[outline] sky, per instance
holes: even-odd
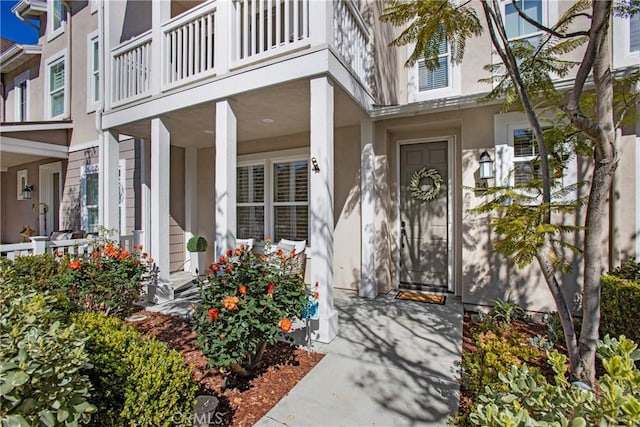
[[[0,0],[0,36],[21,44],[37,44],[38,38],[38,33],[34,28],[24,23],[18,19],[11,13],[11,9],[19,0]]]

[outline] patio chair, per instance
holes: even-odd
[[[245,249],[247,252],[251,252],[253,250],[255,242],[255,239],[251,238],[247,238],[249,239],[236,239],[236,247],[238,248],[243,245],[244,245]]]

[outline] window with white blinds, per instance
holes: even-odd
[[[309,240],[308,228],[309,224],[308,193],[309,183],[308,160],[274,163],[273,168],[273,190],[274,234],[274,242],[281,239],[300,240]]]
[[[237,237],[242,239],[253,238],[260,241],[269,234],[276,243],[279,239],[302,240],[309,240],[309,172],[308,159],[297,156],[288,158],[283,157],[258,160],[252,160],[253,164],[240,164],[237,169],[237,206],[236,211]]]
[[[56,119],[64,117],[66,110],[66,94],[65,57],[64,53],[61,55],[57,55],[56,59],[52,60],[47,63],[47,96],[48,118],[52,119]]]
[[[636,52],[640,51],[640,13],[637,13],[631,17],[630,16],[629,23],[630,45],[630,52]]]
[[[526,184],[533,179],[539,176],[539,163],[535,161],[538,155],[536,142],[530,129],[514,129],[513,134],[514,165],[514,181],[515,185],[521,185]]]
[[[438,66],[435,70],[429,70],[426,68],[424,60],[418,62],[418,83],[419,91],[426,91],[449,87],[449,46],[446,40],[439,45]]]
[[[258,165],[242,166],[237,168],[237,236],[244,239],[253,238],[260,241],[265,237],[265,170],[264,164]]]
[[[90,233],[98,232],[99,218],[98,219],[99,211],[99,172],[98,165],[92,165],[81,166],[81,192],[82,214],[82,225],[84,230]]]
[[[88,108],[91,109],[97,107],[100,99],[100,93],[99,50],[99,35],[95,32],[88,35],[88,58],[87,65],[88,69],[87,82],[87,96]]]

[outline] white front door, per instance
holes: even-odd
[[[449,240],[448,220],[449,216],[448,183],[448,141],[438,141],[400,145],[400,219],[401,223],[400,262],[400,285],[412,287],[435,287],[447,289],[449,281],[448,273],[449,259],[448,254]],[[419,194],[412,192],[411,179],[416,180]],[[416,179],[421,171],[430,176]],[[438,180],[439,187],[433,183]]]

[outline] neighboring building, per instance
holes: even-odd
[[[493,58],[488,37],[470,39],[463,64],[451,65],[449,46],[442,45],[439,70],[427,71],[421,62],[410,68],[403,66],[411,47],[388,48],[397,30],[379,21],[383,2],[290,0],[73,2],[65,15],[64,3],[21,0],[17,13],[40,18],[41,37],[38,47],[19,46],[20,65],[5,71],[5,52],[0,56],[5,100],[2,134],[2,206],[3,242],[16,236],[5,231],[5,224],[21,224],[12,214],[20,206],[27,216],[31,204],[14,200],[19,171],[38,169],[40,157],[4,166],[5,140],[17,139],[38,142],[59,155],[61,167],[59,227],[99,223],[127,234],[140,229],[145,246],[159,263],[162,279],[168,280],[171,272],[189,267],[184,242],[195,233],[211,241],[209,256],[234,245],[236,238],[307,240],[307,282],[321,284],[320,318],[316,337],[325,341],[332,339],[338,327],[332,296],[332,288],[357,289],[362,297],[373,297],[407,283],[424,283],[451,291],[467,304],[487,304],[496,298],[511,299],[534,310],[552,309],[553,301],[535,265],[521,272],[491,250],[492,238],[487,218],[470,215],[467,210],[485,201],[485,195],[468,188],[528,178],[535,152],[526,142],[527,120],[519,113],[500,114],[498,105],[478,105],[476,100],[491,88],[477,81]],[[640,255],[640,179],[640,123],[623,129],[611,219],[611,240],[603,235],[603,254],[614,264],[627,255]],[[614,64],[620,73],[640,64],[637,16],[613,25]],[[420,203],[408,197],[407,184],[413,172],[424,167],[436,169],[444,180],[436,198]],[[552,24],[571,4],[554,0],[527,2],[529,14],[544,23]],[[503,2],[508,34],[514,38],[536,37],[535,31],[516,17],[508,2]],[[45,103],[20,108],[22,73],[29,70],[26,87],[39,85]],[[479,157],[486,150],[495,162],[495,179],[479,179]],[[572,183],[589,176],[582,164],[576,164],[564,172],[563,182]],[[99,197],[88,197],[81,190],[93,173],[99,173]],[[36,128],[15,124],[23,109]],[[579,267],[562,280],[579,285]],[[126,198],[120,195],[119,177],[125,176]],[[570,299],[577,289],[566,289]]]

